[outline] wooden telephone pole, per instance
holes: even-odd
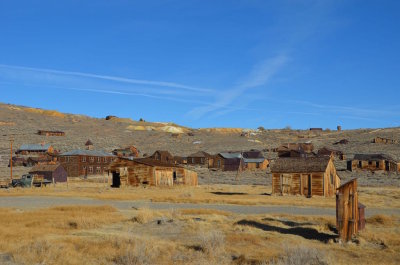
[[[14,140],[11,136],[10,141],[10,183],[12,183],[13,177],[13,159],[12,161],[13,155],[13,144]]]

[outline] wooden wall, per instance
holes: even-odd
[[[352,180],[339,188],[338,193],[336,196],[336,224],[339,235],[342,240],[347,241],[351,239],[354,235],[358,233],[358,223],[359,219],[358,206],[357,180]]]
[[[260,163],[259,162],[259,167],[257,167],[257,163],[246,163],[245,168],[245,170],[266,170],[268,166],[269,163],[267,159],[265,159],[264,162]]]

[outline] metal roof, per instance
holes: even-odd
[[[19,150],[34,151],[47,151],[50,147],[52,145],[48,144],[43,144],[45,145],[39,144],[23,144],[19,149]]]
[[[114,157],[114,155],[101,150],[84,150],[76,149],[78,150],[74,150],[62,153],[60,156],[73,156],[77,155],[94,156],[110,157]]]
[[[393,161],[395,160],[390,156],[385,154],[355,154],[354,156],[354,160],[372,161],[386,160]]]
[[[265,160],[265,158],[243,158],[243,161],[246,163],[263,163]]]

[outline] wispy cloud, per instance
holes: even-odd
[[[199,88],[181,84],[172,82],[157,81],[149,80],[144,80],[127,78],[115,76],[103,75],[88,73],[79,72],[71,71],[63,71],[51,69],[29,67],[19,66],[0,64],[0,68],[20,70],[30,71],[37,72],[54,74],[61,75],[82,77],[99,79],[131,84],[147,85],[163,87],[168,87],[181,89],[200,92],[212,92],[212,89]]]
[[[197,119],[202,117],[207,114],[211,112],[216,112],[212,115],[220,116],[228,113],[235,110],[243,108],[243,105],[239,108],[231,107],[230,105],[244,94],[247,90],[261,86],[265,86],[276,73],[284,66],[288,59],[285,55],[279,55],[272,58],[266,60],[254,66],[253,70],[250,72],[244,80],[238,83],[238,85],[231,89],[224,90],[216,93],[216,99],[213,104],[206,106],[197,107],[191,110],[187,115]]]

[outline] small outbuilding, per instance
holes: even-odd
[[[202,151],[198,151],[198,152],[192,154],[187,157],[187,164],[192,165],[200,165],[211,166],[213,163],[213,156],[206,152]]]
[[[221,169],[223,171],[241,171],[243,168],[242,157],[242,153],[240,152],[222,152],[214,156],[213,163],[212,169],[213,168]]]
[[[32,168],[29,172],[31,174],[35,174],[40,175],[44,177],[44,179],[51,181],[54,181],[54,183],[65,182],[67,181],[67,172],[60,163],[47,163],[45,164],[38,164]]]
[[[149,158],[160,161],[164,163],[174,164],[174,157],[170,152],[163,150],[158,150],[154,152]]]
[[[242,153],[243,159],[244,169],[247,170],[264,170],[268,167],[269,163],[270,162],[266,159],[265,159],[261,151],[257,150],[249,150],[251,151],[246,151]]]
[[[371,141],[374,143],[390,144],[398,144],[398,141],[393,139],[386,138],[380,137],[376,137]]]
[[[61,131],[45,130],[38,130],[37,134],[39,135],[46,136],[65,136],[65,132]]]
[[[336,192],[337,187],[340,185],[340,179],[336,172],[335,166],[331,157],[314,157],[310,158],[279,158],[271,165],[272,181],[272,194],[278,194],[303,195],[309,197],[316,195],[328,197],[333,196]]]
[[[334,158],[336,158],[340,160],[345,160],[346,158],[345,154],[342,151],[329,148],[325,147],[322,148],[318,150],[318,155],[321,156],[330,156]]]
[[[193,171],[180,166],[169,163],[165,163],[161,161],[147,158],[132,158],[134,159],[119,157],[112,162],[109,167],[109,171],[112,175],[112,187],[120,187],[121,185],[134,186],[144,185],[155,186],[170,186],[179,185],[198,186],[198,180],[197,173]]]

